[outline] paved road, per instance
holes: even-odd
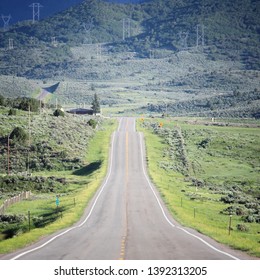
[[[121,118],[118,129],[113,135],[111,146],[110,165],[107,177],[88,208],[84,217],[78,224],[68,230],[63,231],[17,253],[6,256],[4,258],[23,259],[73,259],[108,260],[129,259],[133,260],[146,259],[182,259],[230,259],[241,258],[238,253],[229,249],[190,229],[184,228],[177,224],[170,216],[159,197],[157,192],[150,182],[146,173],[143,135],[135,131],[135,120],[131,118]]]

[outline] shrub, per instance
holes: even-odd
[[[64,111],[63,111],[60,109],[56,109],[53,114],[53,115],[57,117],[61,116],[64,117],[65,116]]]
[[[15,223],[20,223],[26,220],[26,216],[22,215],[10,214],[2,214],[4,215],[0,215],[0,222]]]
[[[40,106],[40,101],[38,100],[33,98],[23,97],[21,98],[19,97],[15,99],[14,102],[15,103],[14,106],[15,107],[22,110],[27,111],[31,110],[29,111],[37,112],[39,110]]]
[[[237,230],[245,232],[249,231],[249,228],[244,224],[237,224]]]
[[[255,222],[255,217],[253,215],[249,215],[245,217],[244,220],[246,222],[251,223]]]
[[[0,96],[0,106],[4,106],[5,104],[5,99],[1,94]]]
[[[232,205],[221,211],[219,212],[222,214],[233,215],[242,216],[248,214],[248,209],[246,209],[246,208],[242,206],[238,206]]]
[[[97,125],[97,121],[93,120],[94,119],[90,119],[87,123],[88,125],[95,129]]]
[[[235,200],[235,196],[234,198],[233,194],[227,194],[229,195],[220,198],[220,202],[221,201],[225,203],[233,203]]]
[[[199,143],[198,144],[199,149],[200,148],[204,148],[204,149],[208,147],[210,143],[211,140],[208,138],[203,140]]]
[[[20,127],[16,127],[11,133],[10,135],[10,139],[12,139],[15,143],[19,143],[24,144],[28,138],[28,134]]]
[[[15,109],[11,108],[8,113],[9,116],[14,115],[16,115],[17,111]]]

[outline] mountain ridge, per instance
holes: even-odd
[[[73,46],[85,43],[116,43],[121,49],[134,51],[147,57],[151,49],[167,48],[176,51],[185,48],[204,44],[220,50],[211,51],[217,53],[223,53],[223,50],[228,52],[227,56],[236,59],[244,59],[249,56],[252,65],[247,67],[255,69],[259,68],[258,58],[260,54],[258,48],[260,29],[260,23],[259,16],[260,6],[256,1],[248,0],[239,0],[229,5],[227,0],[223,0],[216,3],[210,0],[173,1],[167,0],[156,0],[140,4],[131,4],[123,5],[96,0],[86,0],[81,3],[51,17],[34,24],[29,21],[18,23],[7,31],[0,34],[1,39],[0,48],[8,47],[8,39],[13,39],[18,48],[30,45],[29,41],[33,38],[36,43],[51,43],[53,38],[59,43]],[[123,41],[123,31],[126,37]],[[236,58],[233,57],[237,53]]]
[[[222,0],[217,3],[211,0],[164,0],[156,0],[140,4],[117,4],[94,0],[86,0],[82,3],[52,17],[33,24],[29,21],[17,24],[8,31],[0,33],[0,44],[1,74],[23,77],[32,80],[45,81],[63,81],[73,86],[62,85],[66,90],[62,97],[64,102],[83,102],[90,99],[91,94],[96,91],[102,96],[102,106],[125,106],[131,111],[132,105],[140,111],[149,110],[161,112],[163,106],[159,104],[163,98],[170,102],[180,102],[180,107],[186,114],[190,107],[197,114],[196,104],[190,100],[200,98],[204,99],[198,109],[207,108],[209,114],[213,113],[217,105],[226,102],[220,96],[232,94],[237,91],[248,96],[253,106],[252,94],[258,98],[260,58],[258,45],[259,39],[259,5],[257,1],[249,0],[238,0],[230,5],[227,0]],[[243,106],[248,109],[245,99],[241,100],[234,94],[232,98],[238,101],[241,108],[236,115],[245,116]],[[253,113],[248,110],[247,116],[259,116],[254,105]],[[14,46],[10,49],[10,39],[13,40]],[[175,110],[176,106],[169,106],[167,108]],[[189,101],[183,106],[182,100]]]
[[[22,0],[24,1],[16,0],[2,0],[0,4],[0,15],[11,16],[9,24],[12,25],[20,21],[31,20],[33,15],[32,11],[32,7],[30,7],[33,1],[29,0]],[[69,8],[84,1],[85,0],[69,0],[63,1],[43,0],[39,0],[41,6],[40,11],[40,19],[44,19]],[[144,0],[102,0],[107,2],[122,3],[138,3],[146,1]]]

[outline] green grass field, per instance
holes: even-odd
[[[8,208],[7,214],[14,214],[27,216],[30,210],[31,228],[29,232],[29,220],[27,219],[21,227],[27,232],[18,232],[15,237],[0,241],[0,253],[7,253],[23,247],[34,242],[43,237],[62,229],[70,226],[79,220],[82,215],[85,208],[97,190],[106,174],[107,170],[111,134],[116,128],[117,123],[113,120],[106,120],[101,129],[97,132],[88,145],[88,151],[86,154],[86,161],[90,164],[78,171],[54,171],[34,174],[34,176],[38,175],[45,176],[57,176],[66,178],[67,182],[66,191],[62,193],[40,193],[33,195],[32,199],[23,201],[19,203],[15,204]],[[59,207],[56,206],[56,195],[59,195]]]
[[[188,124],[180,120],[176,121],[169,120],[152,120],[156,125],[163,121],[163,129],[173,129],[177,127],[181,130],[185,142],[184,146],[189,165],[188,174],[175,170],[179,163],[173,163],[179,159],[171,155],[176,153],[174,146],[169,147],[169,139],[155,133],[150,125],[150,121],[138,122],[138,128],[144,133],[145,137],[147,152],[149,173],[152,180],[157,187],[169,210],[178,221],[186,226],[194,228],[218,241],[257,257],[260,257],[259,235],[260,231],[260,224],[256,222],[247,223],[243,220],[244,215],[231,215],[231,230],[229,235],[229,225],[230,215],[219,213],[230,206],[240,208],[246,211],[245,215],[256,210],[242,208],[249,203],[257,203],[256,209],[260,209],[257,200],[259,196],[259,148],[260,130],[256,128],[219,127]],[[219,200],[231,193],[237,195],[241,200],[228,204]],[[247,231],[238,230],[237,225],[244,225]],[[245,204],[242,204],[244,198]]]

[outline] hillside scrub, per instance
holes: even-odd
[[[8,48],[9,37],[15,41],[15,47],[6,52],[0,57],[4,66],[11,65],[14,61],[18,61],[16,70],[18,75],[30,78],[42,78],[42,70],[45,66],[49,73],[45,73],[49,78],[57,76],[67,68],[75,67],[77,63],[73,61],[71,48],[83,44],[105,44],[114,52],[135,52],[138,57],[149,58],[152,52],[157,52],[170,50],[176,52],[191,48],[195,48],[206,51],[208,58],[213,61],[219,60],[240,61],[246,69],[259,70],[259,55],[257,26],[259,25],[259,19],[257,3],[249,0],[237,1],[231,4],[230,1],[225,0],[220,3],[210,0],[199,1],[193,0],[175,1],[171,0],[163,1],[150,1],[140,4],[123,5],[97,0],[87,0],[78,5],[41,21],[35,25],[28,21],[18,23],[12,26],[8,31],[0,33],[0,49]],[[131,30],[125,34],[125,38],[122,38],[122,20],[128,18],[131,13]],[[197,47],[196,29],[197,26],[206,30],[204,34],[204,43],[200,41]],[[9,67],[5,67],[1,70],[3,75],[10,75],[14,71]],[[54,45],[49,39],[53,37],[58,39]],[[183,40],[182,34],[188,34],[187,41]]]
[[[179,116],[183,115],[187,116],[210,117],[221,117],[228,118],[226,117],[241,118],[260,118],[258,109],[259,105],[260,93],[257,89],[251,92],[244,92],[234,91],[233,94],[229,94],[202,98],[172,103],[169,102],[167,108],[169,113],[173,116]],[[155,104],[149,103],[146,109],[150,112],[163,113],[165,105],[161,104]],[[247,105],[251,104],[251,106]]]
[[[22,144],[26,144],[26,140],[27,141],[29,137],[26,131],[20,127],[15,127],[12,132],[11,132],[9,137],[15,145],[17,143]]]
[[[8,146],[7,135],[11,132],[10,151],[10,171],[15,174],[29,170],[31,172],[49,170],[72,170],[77,169],[85,164],[85,159],[84,155],[89,143],[95,132],[91,129],[87,123],[88,119],[76,116],[66,115],[61,119],[53,116],[46,111],[39,114],[31,114],[30,119],[27,114],[19,112],[18,116],[7,116],[4,114],[0,115],[0,139],[1,143],[0,154],[0,163],[1,161],[0,173],[6,174],[7,170],[6,159]],[[14,127],[19,124],[19,131],[23,131],[23,134],[19,133],[14,133]],[[16,141],[22,138],[27,139],[30,132],[30,142]],[[95,122],[101,122],[98,118]],[[15,141],[18,145],[13,145]]]
[[[106,174],[108,162],[110,137],[115,128],[116,122],[112,120],[105,120],[99,123],[99,127],[95,131],[84,124],[85,130],[92,130],[92,136],[88,138],[88,143],[81,151],[84,162],[84,166],[78,169],[65,170],[59,171],[55,170],[35,172],[29,177],[27,173],[8,176],[0,176],[0,202],[25,190],[29,190],[33,193],[30,198],[14,204],[6,209],[4,215],[0,215],[0,234],[0,253],[7,253],[16,250],[36,241],[41,237],[72,225],[82,216],[86,206],[97,190]],[[68,125],[69,119],[83,130],[82,124],[82,118],[70,115],[64,117],[63,121]],[[59,208],[56,206],[55,201],[58,194],[60,202]],[[58,120],[48,113],[48,120],[53,119]],[[30,231],[29,228],[28,208],[30,211]],[[68,142],[67,145],[74,145]],[[67,137],[62,140],[67,141]],[[85,136],[82,132],[81,137]]]

